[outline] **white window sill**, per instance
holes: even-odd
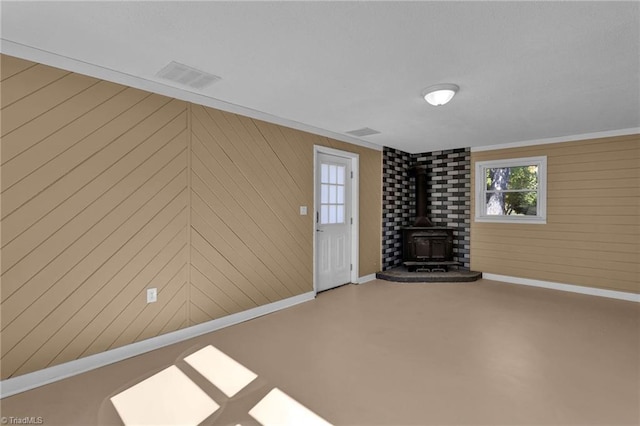
[[[522,219],[514,217],[509,218],[501,217],[476,217],[474,222],[491,223],[499,223],[522,224],[546,224],[547,222],[545,218],[522,218]]]

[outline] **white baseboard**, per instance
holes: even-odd
[[[358,284],[363,284],[372,281],[376,279],[376,274],[368,274],[370,275],[363,276],[358,278]]]
[[[577,293],[596,296],[636,302],[640,302],[640,294],[619,291],[596,288],[574,285],[551,282],[515,277],[487,273],[483,273],[481,278],[489,280],[500,281],[515,284],[531,286],[557,290]]]
[[[0,381],[0,399],[7,397],[67,378],[138,355],[192,338],[277,311],[311,300],[315,298],[315,292],[306,293],[210,321],[148,339],[93,355],[12,378]]]

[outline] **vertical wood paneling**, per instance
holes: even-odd
[[[471,253],[472,269],[490,273],[608,289],[640,293],[640,135],[626,136],[472,153],[472,162],[488,160],[546,155],[548,164],[547,224],[539,225],[472,223]]]
[[[186,322],[187,220],[187,152],[186,103],[10,57],[2,56],[1,118],[2,122],[1,160],[2,234],[1,308],[2,330],[2,379],[22,374],[176,329]],[[145,290],[148,286],[159,288],[159,302],[147,306]]]
[[[368,275],[380,269],[381,153],[310,134],[195,105],[0,54],[2,131],[0,164],[2,221],[1,299],[2,379],[16,376],[290,297],[312,290],[313,248],[313,215],[299,216],[299,205],[313,206],[313,144],[324,145],[360,154],[361,180],[361,210],[360,275]],[[146,288],[158,287],[158,303],[146,304]]]

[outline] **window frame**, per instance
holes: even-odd
[[[547,156],[532,157],[512,158],[498,160],[478,161],[475,162],[475,222],[502,223],[539,224],[547,224]],[[486,170],[494,168],[509,168],[527,166],[534,165],[538,167],[537,208],[537,215],[533,216],[524,216],[486,215],[486,197],[487,193],[486,184]]]
[[[320,198],[320,215],[318,223],[323,226],[330,225],[345,225],[347,221],[347,206],[346,202],[348,187],[347,188],[348,171],[348,167],[343,164],[337,163],[330,163],[321,163],[320,182],[321,193]],[[323,181],[322,176],[322,167],[327,165],[327,182]],[[334,222],[330,222],[331,214],[331,207],[336,207],[336,217]],[[336,177],[335,182],[331,182],[331,167],[336,167]],[[323,194],[322,188],[326,185],[327,189],[327,203],[322,202]],[[335,201],[331,202],[331,188],[335,187]],[[342,220],[338,222],[338,212],[340,207],[342,207]],[[327,206],[327,211],[326,222],[324,222],[325,216],[323,213],[323,207]],[[340,188],[342,188],[342,202],[339,201]],[[342,183],[340,183],[340,177],[342,177]],[[342,175],[339,173],[342,168]]]

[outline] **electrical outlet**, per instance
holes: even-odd
[[[147,303],[153,303],[157,301],[157,288],[151,288],[147,289]]]
[[[300,215],[307,215],[307,206],[300,206]]]

